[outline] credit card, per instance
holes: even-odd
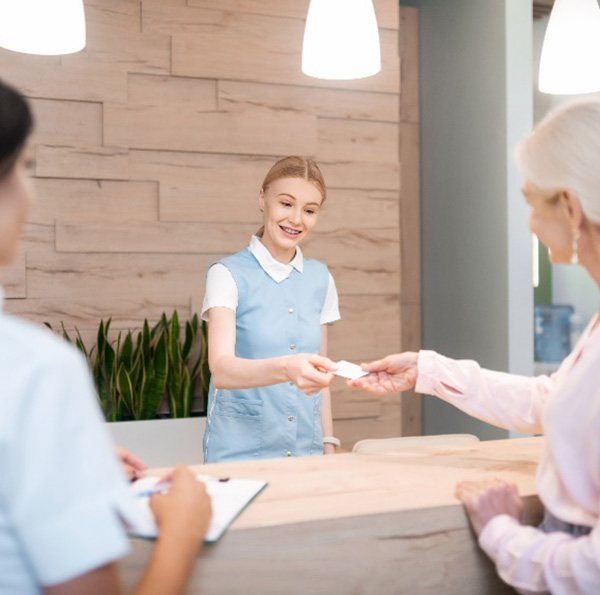
[[[368,375],[359,365],[344,360],[340,360],[336,365],[338,366],[337,370],[333,372],[336,375],[347,379],[352,380]]]

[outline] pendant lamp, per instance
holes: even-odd
[[[545,36],[541,55],[539,73],[539,90],[544,93],[553,94],[581,94],[600,91],[600,10],[597,0],[556,0],[551,13]]]
[[[86,32],[83,0],[0,0],[0,47],[18,52],[42,55],[57,55],[74,53],[84,48],[86,41]]]
[[[308,12],[304,35],[302,57],[302,72],[311,77],[334,80],[347,80],[367,77],[378,73],[381,68],[381,55],[377,23],[372,0],[311,0]]]

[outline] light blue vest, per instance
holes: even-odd
[[[302,353],[319,353],[321,341],[321,313],[325,300],[329,279],[327,266],[315,260],[304,260],[303,273],[293,269],[289,277],[278,283],[265,272],[250,250],[246,249],[220,261],[231,273],[238,289],[238,305],[236,313],[236,357],[258,359]],[[215,391],[212,381],[209,390],[207,421],[204,437],[204,462],[314,455],[323,454],[321,419],[321,394],[306,396],[290,382],[256,388]]]

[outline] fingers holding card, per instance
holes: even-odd
[[[369,375],[358,365],[344,360],[340,360],[337,364],[337,369],[332,373],[343,378],[350,380],[354,380]]]

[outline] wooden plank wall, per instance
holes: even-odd
[[[398,0],[375,0],[383,54],[383,72],[369,79],[336,83],[304,77],[300,69],[302,37],[308,0],[85,0],[89,44],[81,54],[59,57],[35,57],[0,50],[0,74],[30,97],[38,120],[34,141],[37,202],[29,219],[19,260],[1,276],[8,293],[8,310],[35,320],[76,326],[90,337],[100,318],[112,317],[114,329],[138,327],[145,316],[155,321],[163,310],[178,309],[184,318],[200,307],[206,270],[210,263],[245,246],[260,221],[256,200],[259,184],[275,158],[288,154],[306,154],[318,158],[330,190],[328,203],[306,252],[327,262],[338,284],[343,320],[331,329],[331,355],[363,362],[400,349],[403,336],[417,340],[419,311],[417,25],[415,9],[399,9]],[[398,435],[403,426],[399,396],[381,400],[345,390],[340,382],[334,390],[336,429],[347,447],[363,437]]]

